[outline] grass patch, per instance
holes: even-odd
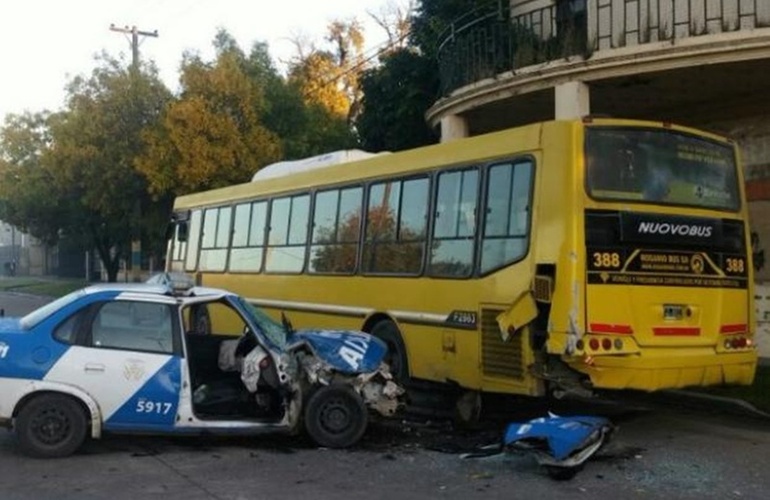
[[[18,288],[28,286],[32,284],[38,283],[41,281],[33,278],[10,278],[2,277],[0,280],[0,291],[12,291]]]
[[[754,381],[751,386],[733,386],[715,387],[702,390],[703,392],[717,396],[740,399],[750,403],[758,409],[765,412],[770,413],[770,365],[759,365],[757,369]]]
[[[13,292],[18,292],[41,296],[59,297],[88,285],[88,283],[83,280],[51,279],[42,279],[26,277],[21,277],[17,278],[4,278],[0,280],[0,291]]]

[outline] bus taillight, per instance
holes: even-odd
[[[729,338],[724,341],[724,345],[726,349],[742,349],[751,348],[754,344],[752,339],[744,337],[736,337],[732,338]]]
[[[607,337],[601,339],[594,337],[588,340],[587,346],[589,350],[595,352],[601,349],[605,351],[610,351],[614,349],[617,351],[622,351],[625,346],[623,340],[624,339]],[[576,345],[577,349],[581,351],[585,349],[586,345],[584,340],[580,339]]]

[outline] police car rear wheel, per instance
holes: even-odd
[[[21,449],[30,456],[44,458],[56,458],[71,455],[80,447],[86,438],[87,420],[82,408],[72,399],[66,396],[49,394],[37,397],[26,404],[19,413],[16,419],[16,432]]]
[[[363,436],[368,424],[368,414],[365,406],[360,396],[349,387],[341,385],[329,385],[321,388],[311,395],[305,408],[305,426],[310,438],[320,446],[332,448],[344,448],[354,445]]]

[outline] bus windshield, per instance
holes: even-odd
[[[729,145],[670,130],[646,129],[619,127],[596,127],[587,127],[585,144],[587,191],[592,198],[603,200],[637,200],[641,202],[735,211],[740,207],[734,150]]]

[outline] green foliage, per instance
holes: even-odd
[[[373,151],[389,150],[394,151],[411,148],[433,143],[437,141],[437,134],[429,128],[425,120],[425,113],[435,100],[438,93],[438,82],[435,61],[408,49],[401,49],[384,56],[380,66],[366,72],[360,81],[364,93],[362,113],[356,123],[361,142],[365,149]]]
[[[40,114],[9,118],[2,132],[3,181],[0,193],[5,219],[51,245],[63,237],[98,251],[110,278],[115,280],[120,258],[128,255],[131,240],[150,231],[145,222],[157,219],[157,213],[169,211],[168,199],[153,203],[149,197],[144,179],[134,168],[134,159],[142,152],[141,132],[155,121],[171,95],[159,80],[154,66],[127,69],[115,60],[103,56],[89,77],[79,76],[70,81],[67,87],[67,109],[54,115]]]
[[[273,65],[265,44],[255,44],[246,64],[246,72],[253,81],[259,82],[265,89],[265,112],[263,118],[264,125],[280,138],[285,159],[297,159],[325,153],[329,151],[352,148],[358,144],[355,135],[348,125],[346,117],[333,113],[322,103],[306,100],[301,86],[297,81],[281,77]]]
[[[411,20],[412,27],[410,40],[413,46],[419,49],[422,54],[435,60],[438,38],[453,22],[469,12],[483,5],[490,4],[490,0],[420,0],[419,5]]]
[[[58,239],[59,220],[68,213],[68,203],[60,203],[59,188],[53,181],[52,173],[46,166],[46,157],[51,140],[48,124],[52,117],[46,113],[26,113],[22,115],[8,115],[0,134],[0,219],[10,223],[49,244],[54,244]]]
[[[289,77],[291,82],[301,90],[305,103],[316,103],[324,106],[331,114],[347,118],[352,102],[338,83],[343,74],[343,69],[338,66],[332,53],[325,51],[315,51],[302,60],[291,67]]]
[[[358,146],[357,137],[348,120],[358,112],[361,93],[358,80],[362,63],[363,32],[356,21],[332,22],[328,34],[329,50],[312,50],[309,57],[292,65],[288,78],[278,74],[265,43],[255,43],[246,55],[230,34],[220,30],[215,39],[216,58],[208,62],[195,55],[184,55],[180,75],[181,93],[174,97],[162,84],[153,65],[127,66],[102,54],[91,75],[77,76],[67,83],[67,102],[62,112],[9,116],[0,131],[0,217],[51,245],[66,237],[68,243],[97,249],[111,279],[115,279],[120,260],[129,256],[131,241],[141,234],[145,252],[148,248],[157,256],[163,255],[165,223],[175,195],[246,181],[263,165],[283,159],[295,159]],[[376,100],[401,99],[395,109],[387,109],[387,124],[403,136],[382,134],[378,140],[392,150],[432,141],[421,116],[435,91],[418,85],[414,91],[389,94],[372,90],[371,109],[376,112]],[[431,73],[416,63],[401,62],[407,55],[393,55],[394,66],[386,68],[379,77],[394,89]],[[365,130],[377,122],[363,120]]]
[[[143,152],[142,132],[153,123],[172,96],[160,81],[154,67],[125,69],[118,61],[104,57],[89,78],[77,77],[69,83],[67,110],[56,116],[50,125],[53,142],[49,149],[50,161],[49,167],[55,184],[61,188],[62,203],[70,209],[68,220],[61,221],[60,233],[96,248],[111,280],[115,279],[120,259],[129,254],[131,240],[145,233],[144,214],[168,210],[168,204],[154,202],[148,195],[146,181],[134,168],[135,159]]]
[[[482,6],[494,4],[488,0],[421,0],[410,20],[411,28],[408,47],[396,50],[382,57],[380,66],[365,72],[361,79],[361,86],[363,94],[361,114],[355,122],[361,142],[365,149],[374,151],[387,150],[396,151],[437,142],[438,133],[428,127],[425,120],[425,113],[439,97],[439,71],[436,54],[440,36],[449,28],[454,21]]]
[[[354,19],[349,21],[335,20],[328,25],[326,41],[331,45],[325,49],[320,49],[311,44],[308,48],[302,40],[294,40],[298,54],[290,65],[288,82],[299,89],[305,103],[310,106],[320,105],[325,108],[332,117],[342,118],[348,123],[352,122],[358,113],[361,94],[358,82],[358,78],[364,66],[363,53],[364,38],[362,26]]]
[[[62,296],[84,287],[89,284],[83,280],[67,279],[56,279],[56,280],[36,278],[9,278],[0,281],[0,290],[5,291],[22,292],[27,294],[53,298]]]
[[[248,61],[225,33],[219,33],[217,40],[218,55],[214,63],[205,63],[199,57],[189,56],[183,61],[181,80],[183,89],[181,97],[168,105],[160,121],[144,136],[148,151],[136,161],[136,166],[148,179],[151,191],[157,195],[172,193],[181,194],[245,182],[262,166],[280,159],[282,155],[279,138],[263,124],[266,106],[264,86],[251,79],[247,73]]]

